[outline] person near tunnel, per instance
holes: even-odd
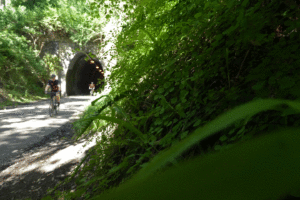
[[[95,90],[95,86],[92,81],[90,85],[89,83],[89,88],[91,91],[90,90],[90,95],[93,96],[94,88]]]
[[[58,86],[59,82],[58,80],[55,80],[56,75],[52,74],[51,77],[51,79],[49,80],[47,85],[45,89],[45,94],[46,94],[49,87],[51,87],[51,92],[55,92],[60,92],[60,88],[59,84]],[[59,93],[57,93],[57,94],[56,98],[58,103],[58,108],[60,104],[60,98]],[[51,98],[55,97],[54,96],[54,94],[51,94]]]

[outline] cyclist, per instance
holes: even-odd
[[[90,93],[92,96],[95,88],[95,86],[92,81],[90,85],[89,83],[89,88],[91,91]]]
[[[52,80],[49,80],[47,85],[45,89],[45,94],[46,94],[49,87],[51,87],[51,92],[55,92],[60,92],[60,88],[59,84],[58,86],[59,82],[58,80],[55,80],[56,75],[52,74],[51,77]],[[57,93],[57,94],[56,98],[58,103],[58,108],[60,104],[60,98],[59,93]],[[53,98],[55,94],[53,94],[51,93],[51,98]]]

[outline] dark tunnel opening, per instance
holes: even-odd
[[[99,61],[94,61],[94,63],[90,63],[93,61],[86,61],[79,71],[79,81],[77,82],[77,86],[79,94],[85,95],[89,95],[89,85],[92,81],[95,85],[95,92],[100,86],[101,82],[99,83],[98,84],[99,80],[97,79],[101,79],[101,81],[104,77],[104,75],[100,72],[103,72],[103,69]]]
[[[96,91],[101,87],[103,86],[104,82],[104,76],[103,67],[99,61],[100,60],[96,59],[85,61],[86,56],[84,55],[83,55],[76,61],[72,70],[68,70],[67,77],[67,95],[88,95],[90,94],[89,85],[92,81],[95,85],[95,91]]]

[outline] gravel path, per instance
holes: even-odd
[[[62,135],[66,133],[61,127],[72,120],[77,119],[79,114],[89,105],[91,101],[98,97],[82,96],[70,96],[72,97],[62,98],[60,108],[58,115],[54,118],[50,118],[48,113],[49,109],[49,101],[36,102],[28,105],[23,105],[13,109],[0,110],[0,171],[5,166],[11,163],[17,155],[34,146],[42,145],[43,141],[52,136],[49,134],[55,134],[55,136]],[[54,132],[58,129],[63,130],[56,133]]]
[[[24,199],[29,197],[33,199],[40,199],[46,192],[48,188],[53,188],[59,181],[63,181],[74,169],[80,160],[85,156],[87,151],[96,144],[96,138],[85,147],[82,146],[86,143],[84,140],[75,142],[71,139],[74,134],[72,122],[78,119],[78,114],[82,112],[87,105],[97,97],[83,96],[75,96],[61,99],[61,107],[59,114],[56,118],[51,118],[47,115],[48,101],[43,101],[21,106],[17,108],[4,110],[0,110],[0,155],[1,159],[0,172],[0,200],[13,199]],[[70,184],[60,189],[70,189],[76,187]],[[24,134],[27,138],[23,139]]]

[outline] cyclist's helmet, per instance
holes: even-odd
[[[56,76],[57,75],[53,74],[52,73],[51,78],[55,78]]]

